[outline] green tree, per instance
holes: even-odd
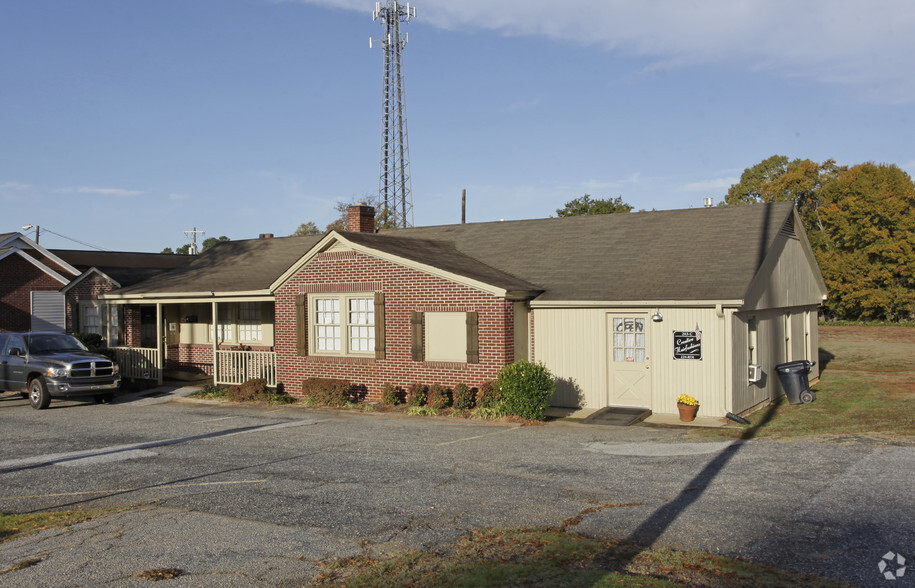
[[[910,176],[894,165],[864,163],[850,168],[821,190],[819,215],[822,226],[817,253],[817,258],[830,292],[828,307],[839,318],[898,321],[911,318],[915,313],[915,241],[915,187]]]
[[[166,247],[159,253],[164,254],[173,254],[175,253],[170,247]]]
[[[202,243],[201,251],[204,251],[217,244],[223,242],[231,240],[226,236],[221,236],[217,238],[213,237],[205,239]]]
[[[191,244],[188,243],[181,246],[176,249],[175,252],[177,254],[187,255],[191,253],[190,252]]]
[[[299,236],[318,235],[322,234],[322,232],[313,221],[307,221],[309,222],[302,223],[293,234],[292,236]]]
[[[861,164],[850,168],[838,165],[831,158],[820,165],[806,159],[789,160],[786,156],[775,155],[744,171],[739,182],[730,187],[724,205],[793,200],[797,206],[830,293],[824,310],[836,318],[850,320],[902,320],[915,314],[915,285],[910,267],[915,267],[915,219],[910,212],[915,203],[915,185],[907,174],[894,165]]]
[[[742,204],[785,201],[794,201],[808,231],[815,226],[819,228],[818,212],[819,206],[818,194],[821,188],[847,169],[838,165],[831,159],[819,164],[807,159],[799,159],[789,160],[788,156],[774,155],[744,171],[738,183],[731,186],[722,205]]]
[[[628,204],[623,201],[621,196],[614,199],[592,199],[589,194],[584,194],[583,196],[572,200],[566,203],[564,207],[556,210],[557,216],[562,217],[619,213],[627,213],[632,211],[633,206]]]

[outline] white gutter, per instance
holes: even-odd
[[[704,307],[715,308],[718,313],[725,307],[738,308],[744,305],[744,300],[643,300],[621,301],[543,301],[533,300],[530,304],[531,308],[599,308],[610,307],[614,308],[651,307]]]

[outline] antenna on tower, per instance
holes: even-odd
[[[408,227],[413,225],[412,188],[409,166],[409,153],[402,67],[402,53],[408,41],[408,36],[401,37],[399,24],[409,22],[416,14],[415,8],[408,3],[402,6],[397,0],[386,0],[384,4],[377,2],[373,15],[373,21],[382,19],[385,34],[379,40],[384,56],[383,110],[379,190],[379,199],[383,201],[385,221],[395,227]],[[370,48],[374,44],[370,38]]]

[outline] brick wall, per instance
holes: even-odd
[[[66,285],[50,276],[31,263],[16,254],[8,256],[0,261],[0,331],[10,332],[27,331],[31,329],[31,291],[58,291]]]
[[[360,253],[346,255],[332,254],[315,258],[275,294],[277,372],[288,393],[300,394],[302,381],[309,377],[344,378],[366,391],[368,400],[379,400],[383,386],[387,383],[406,389],[411,383],[438,384],[451,388],[460,383],[473,387],[496,377],[499,370],[514,359],[513,308],[511,303],[487,293]],[[314,355],[303,357],[296,353],[296,295],[314,292],[383,292],[385,296],[385,359],[332,357]],[[412,361],[410,316],[413,311],[474,311],[478,312],[480,362],[475,364]]]

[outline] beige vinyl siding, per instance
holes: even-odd
[[[729,410],[729,390],[731,367],[729,360],[732,336],[728,325],[728,313],[719,318],[714,308],[669,308],[661,309],[665,319],[660,323],[653,323],[652,345],[655,350],[652,360],[652,371],[654,376],[653,395],[651,408],[654,413],[671,414],[677,413],[675,398],[684,393],[694,396],[700,403],[699,416],[724,416]],[[693,331],[698,326],[701,332],[702,360],[673,360],[673,331]]]
[[[607,315],[641,315],[646,317],[647,362],[651,380],[651,407],[652,412],[673,414],[677,412],[675,400],[679,394],[686,393],[695,396],[701,404],[700,414],[706,416],[722,416],[730,410],[728,390],[732,371],[726,350],[731,344],[732,335],[726,327],[728,314],[718,317],[714,308],[661,308],[663,322],[655,323],[649,319],[655,309],[613,309],[609,308],[563,309],[534,309],[535,359],[544,363],[557,378],[557,390],[552,400],[554,406],[598,408],[607,406],[610,396],[608,386],[611,367]],[[702,332],[702,360],[673,360],[673,331],[695,330],[697,324]]]
[[[543,362],[557,378],[557,389],[551,401],[551,405],[566,407],[604,407],[607,402],[607,341],[605,309],[539,309],[534,309],[534,359]]]
[[[800,240],[783,236],[779,236],[749,290],[742,310],[797,307],[803,307],[820,304],[824,300],[825,291],[815,278],[820,273],[811,258],[808,257]]]

